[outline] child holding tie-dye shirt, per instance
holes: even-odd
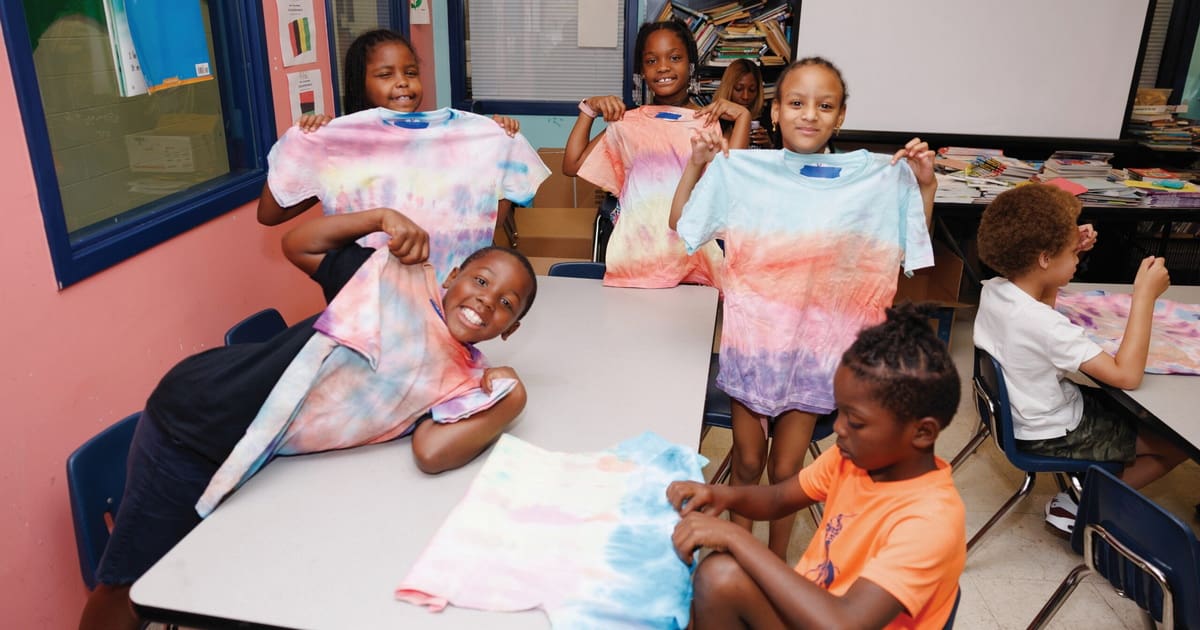
[[[880,323],[895,294],[898,269],[902,262],[906,271],[933,264],[927,225],[936,183],[932,169],[933,153],[917,138],[891,157],[859,151],[842,154],[826,153],[829,141],[844,121],[846,90],[839,71],[825,59],[807,58],[790,65],[780,77],[778,95],[772,104],[772,120],[780,129],[783,151],[736,151],[714,160],[725,144],[718,132],[707,128],[693,138],[693,154],[673,199],[670,223],[692,251],[717,237],[725,240],[724,315],[717,384],[733,398],[732,484],[757,485],[765,466],[771,482],[792,478],[801,468],[817,417],[833,411],[833,374],[840,357],[861,328]],[[780,557],[785,556],[794,516],[771,522],[769,547]],[[774,421],[774,442],[767,460],[767,422]],[[737,515],[733,519],[748,528],[751,522]]]

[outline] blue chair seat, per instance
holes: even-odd
[[[280,313],[274,308],[267,308],[249,316],[232,326],[225,334],[225,345],[233,345],[243,343],[256,343],[266,341],[287,328],[286,322]]]
[[[84,443],[67,458],[66,468],[70,503],[81,574],[88,588],[94,590],[96,569],[109,539],[110,527],[120,506],[126,479],[126,467],[131,440],[141,413],[137,412],[110,426]]]
[[[548,271],[548,275],[552,277],[565,277],[587,279],[603,279],[606,269],[605,264],[601,262],[581,261],[566,261],[553,264]]]

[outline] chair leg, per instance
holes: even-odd
[[[721,484],[726,483],[731,475],[731,467],[732,449],[725,457],[714,473],[709,483],[714,484]]]
[[[1141,616],[1145,630],[1158,630],[1158,625],[1152,614],[1149,611],[1143,610]]]
[[[1062,582],[1051,597],[1038,613],[1026,630],[1039,630],[1048,624],[1078,585],[1088,574],[1091,570],[1084,564],[1080,564],[1071,571]]]
[[[1034,486],[1036,479],[1036,473],[1031,472],[1027,472],[1021,487],[1001,507],[991,518],[991,519],[980,528],[968,542],[967,547],[968,555],[977,544],[989,530],[1015,506],[1017,502],[1030,493]]]
[[[960,465],[969,456],[974,453],[985,440],[990,436],[991,432],[987,424],[981,422],[976,432],[964,447],[955,456],[951,462],[951,466],[952,472],[958,469]]]
[[[598,209],[594,224],[593,241],[593,249],[592,262],[600,262],[599,255],[599,244],[601,220],[602,216]]]

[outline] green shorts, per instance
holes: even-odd
[[[1098,388],[1080,386],[1083,403],[1082,417],[1077,427],[1062,437],[1042,440],[1016,440],[1017,447],[1027,453],[1055,457],[1096,461],[1130,463],[1135,459],[1137,429],[1134,419],[1104,392]]]

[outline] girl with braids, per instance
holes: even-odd
[[[701,547],[712,550],[695,571],[692,625],[694,629],[739,627],[768,628],[942,628],[952,612],[965,559],[965,511],[947,463],[934,455],[934,443],[957,409],[960,393],[959,375],[947,349],[926,323],[932,309],[907,304],[888,309],[884,323],[863,330],[843,356],[834,376],[837,447],[826,452],[797,476],[767,486],[727,486],[675,481],[666,494],[682,517],[672,536],[677,553],[687,563]],[[745,529],[718,517],[726,510],[756,519],[775,519],[824,500],[824,518],[801,560],[793,569]]]
[[[276,225],[294,218],[321,201],[326,216],[384,208],[401,210],[430,233],[430,256],[440,281],[470,253],[492,244],[495,229],[503,223],[513,204],[528,204],[549,171],[526,140],[517,133],[519,126],[515,120],[495,116],[493,122],[482,116],[447,108],[421,113],[423,91],[417,57],[410,43],[401,34],[382,28],[362,34],[351,45],[346,54],[344,109],[347,115],[335,120],[323,115],[308,116],[281,137],[268,155],[269,173],[258,204],[257,217],[263,225]],[[389,241],[383,232],[360,239],[360,245],[379,248]]]

